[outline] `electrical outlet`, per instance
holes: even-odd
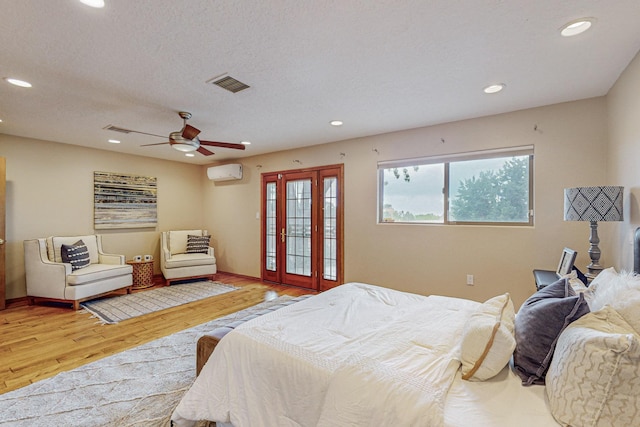
[[[468,274],[467,277],[467,285],[474,285],[474,276],[470,274]]]

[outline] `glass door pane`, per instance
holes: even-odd
[[[312,218],[311,214],[312,200],[311,187],[312,183],[311,179],[303,179],[297,180],[287,181],[286,188],[286,273],[311,277],[311,234]]]
[[[265,240],[265,268],[270,271],[276,271],[277,260],[276,256],[277,234],[276,211],[277,201],[276,182],[270,182],[266,184],[265,217],[266,233]]]
[[[324,244],[323,251],[323,279],[328,280],[337,280],[337,224],[337,177],[329,177],[323,179],[324,205],[324,215],[323,240]]]

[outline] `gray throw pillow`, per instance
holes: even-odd
[[[515,370],[522,380],[523,385],[540,384],[545,384],[545,376],[552,359],[557,340],[563,330],[571,323],[589,312],[589,307],[582,292],[577,295],[565,277],[542,289],[527,299],[518,312],[515,319],[515,331],[516,347],[514,353],[514,362]]]
[[[61,245],[61,257],[63,263],[70,263],[73,271],[78,270],[87,266],[90,264],[90,257],[89,252],[85,244],[81,239],[72,245],[68,245],[64,244]]]
[[[208,253],[208,250],[210,242],[210,237],[212,236],[207,235],[203,236],[191,235],[187,235],[187,242],[186,253]]]

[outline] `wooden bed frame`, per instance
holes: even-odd
[[[197,343],[196,358],[196,377],[201,372],[202,368],[214,350],[216,346],[221,338],[211,335],[205,335],[198,339]]]

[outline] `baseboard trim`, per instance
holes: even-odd
[[[230,272],[222,271],[218,271],[218,273],[220,273],[245,279],[249,280],[253,280],[262,282],[262,279],[258,277],[256,277],[245,275]]]
[[[6,300],[6,308],[10,308],[22,306],[26,306],[28,305],[28,301],[27,296],[23,296],[23,297],[14,298]]]

